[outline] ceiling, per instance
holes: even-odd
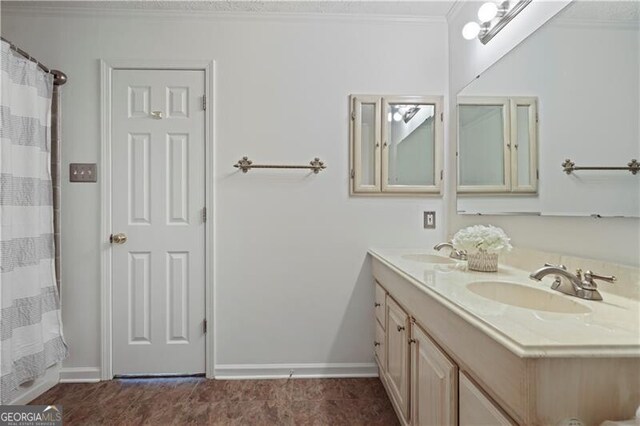
[[[388,1],[336,1],[282,1],[276,0],[258,1],[254,0],[236,1],[221,0],[193,1],[142,0],[138,1],[108,1],[2,1],[2,5],[41,7],[49,8],[54,7],[60,7],[80,9],[141,10],[147,10],[152,11],[159,10],[189,12],[206,11],[237,13],[281,13],[320,14],[371,15],[402,15],[424,17],[444,17],[457,0]]]

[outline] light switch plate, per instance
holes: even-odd
[[[436,215],[435,211],[425,211],[424,214],[424,228],[427,229],[435,229],[436,227]]]
[[[75,182],[92,183],[97,182],[97,167],[96,163],[70,163],[69,168],[69,182]]]

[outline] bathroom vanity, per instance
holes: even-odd
[[[555,425],[571,419],[578,419],[585,425],[599,425],[603,420],[632,418],[640,400],[640,307],[635,288],[625,294],[608,292],[602,283],[604,301],[589,301],[567,296],[551,289],[552,275],[539,282],[528,279],[531,271],[501,265],[497,274],[468,271],[465,262],[424,251],[371,249],[372,268],[375,285],[375,353],[381,380],[403,425]]]

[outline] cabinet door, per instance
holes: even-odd
[[[409,371],[408,316],[404,310],[391,298],[387,298],[387,318],[388,322],[387,333],[387,380],[391,396],[395,401],[403,416],[408,419],[409,387]]]
[[[458,97],[458,104],[458,193],[497,192],[509,192],[511,187],[510,178],[511,151],[510,132],[510,106],[508,98],[492,97],[483,98],[477,97]]]
[[[386,371],[386,366],[385,362],[386,358],[386,337],[385,332],[381,325],[376,321],[376,326],[374,347],[376,359],[381,370],[384,372]]]
[[[352,116],[351,141],[351,153],[352,165],[351,176],[352,182],[351,193],[375,193],[380,192],[380,100],[379,96],[353,95],[351,99]]]
[[[386,327],[385,315],[386,311],[386,293],[385,289],[376,282],[375,287],[375,300],[374,305],[375,311],[375,315],[378,322],[384,330]]]
[[[439,193],[441,189],[442,170],[443,133],[442,111],[443,97],[425,96],[389,96],[382,99],[382,154],[381,183],[383,192],[416,193]]]
[[[516,425],[503,411],[487,397],[462,371],[459,375],[459,414],[460,417],[459,426],[494,426],[503,425],[507,426]]]
[[[430,426],[457,425],[457,367],[449,359],[423,331],[420,327],[413,323],[411,330],[412,335],[411,364],[411,412],[412,426]]]

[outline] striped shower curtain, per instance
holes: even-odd
[[[54,267],[53,202],[50,164],[52,77],[39,69],[36,64],[23,58],[12,51],[3,40],[0,61],[0,362],[0,404],[5,404],[13,400],[20,385],[43,374],[46,369],[65,358],[68,350],[62,336],[59,299]]]

